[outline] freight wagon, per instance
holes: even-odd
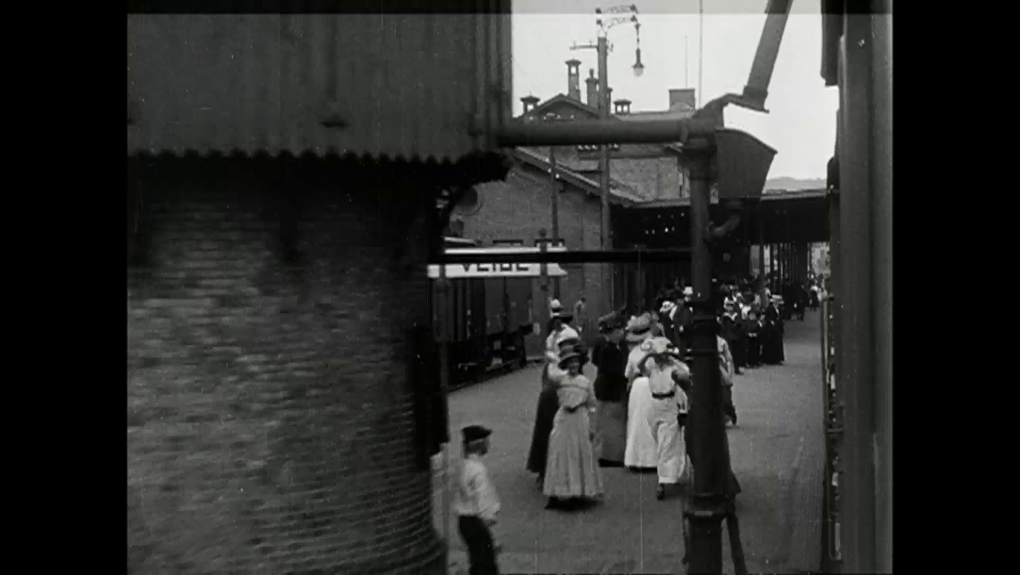
[[[526,365],[525,337],[534,332],[537,320],[532,313],[533,281],[542,274],[538,264],[486,264],[485,253],[536,250],[518,245],[501,245],[482,247],[477,241],[459,238],[444,238],[444,250],[478,254],[478,263],[470,265],[448,264],[446,273],[448,289],[444,303],[437,293],[440,283],[433,281],[432,311],[437,340],[443,327],[448,337],[448,370],[451,386],[457,386],[478,380],[493,370],[510,370]],[[567,274],[559,265],[549,264],[547,270],[549,277],[561,277]],[[430,279],[439,280],[439,265],[429,268]]]

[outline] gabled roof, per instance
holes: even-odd
[[[586,176],[579,174],[558,164],[557,172],[561,179],[593,196],[600,197],[601,189],[598,182]],[[546,173],[551,169],[551,163],[547,157],[525,148],[517,148],[514,152],[516,158],[527,164],[540,169]],[[629,206],[644,200],[642,198],[616,185],[619,182],[611,182],[610,189],[610,200],[619,205]]]
[[[537,115],[546,109],[561,103],[565,103],[572,106],[585,113],[593,117],[598,117],[599,113],[597,109],[588,105],[581,101],[570,97],[561,93],[547,100],[536,105],[532,113]]]

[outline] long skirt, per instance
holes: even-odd
[[[552,433],[549,436],[547,461],[543,492],[547,497],[564,498],[592,498],[600,496],[604,493],[601,472],[597,464],[590,436],[590,423],[587,409],[583,406],[570,413],[564,408],[560,408],[555,415]]]
[[[595,418],[595,445],[596,457],[600,462],[623,465],[625,456],[627,432],[627,413],[625,403],[619,402],[599,401]]]
[[[777,345],[779,337],[777,332],[773,327],[763,332],[761,339],[761,357],[762,363],[769,365],[774,365],[780,362],[778,355]]]
[[[686,447],[677,418],[679,410],[673,398],[666,399],[655,399],[648,423],[657,443],[657,471],[659,484],[674,484],[679,482],[684,472],[687,458]]]
[[[553,422],[559,407],[559,400],[554,386],[548,380],[548,365],[542,372],[542,390],[539,394],[532,439],[527,462],[527,471],[540,474],[545,474],[550,434],[553,428]]]
[[[658,455],[657,443],[648,424],[653,399],[649,387],[647,378],[640,377],[635,380],[631,389],[628,402],[627,439],[625,454],[625,466],[640,469],[655,469],[657,465]]]
[[[756,367],[761,364],[761,345],[758,337],[747,337],[747,366]]]

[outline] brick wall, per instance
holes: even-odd
[[[354,176],[318,160],[129,160],[146,209],[140,265],[128,266],[128,409],[129,573],[444,573],[445,554],[432,526],[430,472],[416,467],[413,395],[405,363],[408,328],[429,321],[424,234],[414,233],[414,188],[396,181]],[[285,264],[285,237],[293,238],[297,259]],[[281,226],[281,212],[293,214],[293,227]]]
[[[626,186],[628,191],[646,200],[676,199],[689,196],[689,178],[686,173],[682,180],[677,155],[671,155],[655,158],[611,158],[610,173],[612,178]],[[556,147],[556,158],[564,165],[576,171],[587,173],[593,179],[598,180],[598,152],[578,152],[575,146]],[[660,152],[665,153],[662,146],[644,145],[626,145],[620,150],[645,153]],[[546,157],[549,153],[549,148],[531,148]]]
[[[487,183],[477,187],[482,205],[476,214],[464,218],[464,235],[468,238],[480,240],[487,244],[496,239],[519,239],[532,246],[540,231],[543,227],[551,237],[552,224],[550,187],[547,175],[531,167],[517,166],[508,175],[505,181]],[[578,188],[567,185],[567,191],[560,194],[558,212],[560,237],[565,241],[568,249],[600,249],[601,205],[599,198],[588,195]],[[594,319],[605,313],[609,306],[600,300],[604,295],[598,263],[567,266],[568,277],[560,279],[560,301],[570,309],[582,293],[587,296],[590,333],[595,329]],[[533,312],[535,318],[541,318],[547,297],[541,289],[541,280],[537,279],[533,281]],[[541,350],[541,340],[532,336],[528,342],[529,354]]]

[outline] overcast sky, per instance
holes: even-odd
[[[820,75],[821,24],[818,0],[794,1],[765,104],[769,115],[730,106],[726,111],[727,125],[749,132],[779,151],[768,177],[824,178],[826,163],[833,153],[838,95],[837,88],[826,88]],[[640,79],[633,77],[635,34],[633,25],[618,25],[608,34],[613,50],[608,59],[610,85],[614,97],[632,100],[631,111],[649,111],[667,108],[669,88],[698,87],[699,51],[698,0],[635,0],[639,13],[642,60],[646,71]],[[520,97],[532,94],[544,100],[567,90],[567,60],[574,57],[581,61],[582,99],[589,67],[598,70],[595,50],[571,50],[571,45],[594,42],[597,38],[594,9],[618,5],[597,0],[515,0],[513,21],[514,93],[515,114],[522,113]],[[746,82],[764,23],[766,0],[706,0],[703,33],[703,76],[697,105],[729,92],[741,92]]]

